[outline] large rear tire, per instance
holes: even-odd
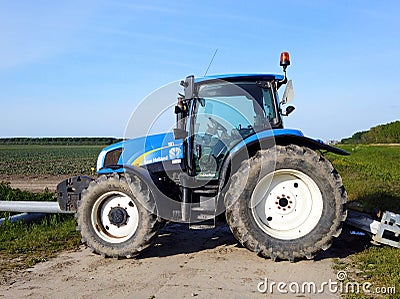
[[[294,145],[287,146],[277,146],[273,148],[259,151],[255,156],[243,162],[238,171],[232,176],[228,191],[225,196],[226,214],[227,221],[234,235],[241,244],[260,255],[274,260],[279,259],[293,261],[300,258],[313,258],[318,251],[327,249],[331,245],[332,239],[340,234],[342,225],[346,217],[346,206],[347,196],[340,177],[329,161],[311,149]]]
[[[155,210],[154,201],[148,187],[138,178],[134,176],[128,177],[115,174],[109,177],[103,175],[96,180],[90,183],[89,187],[82,192],[82,200],[78,202],[78,210],[76,215],[78,224],[77,230],[81,233],[82,241],[88,245],[95,252],[108,257],[114,257],[118,258],[123,257],[129,258],[137,255],[151,244],[152,240],[156,235],[160,225],[155,214]]]

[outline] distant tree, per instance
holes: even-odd
[[[0,144],[7,145],[105,145],[109,145],[120,141],[123,139],[119,139],[110,137],[53,137],[31,138],[20,137],[10,138],[0,138]]]
[[[365,144],[380,143],[400,143],[400,121],[395,121],[390,123],[376,126],[377,127],[373,127],[368,131],[358,132],[354,134],[349,138],[345,138],[340,142],[347,144],[356,144],[361,143]]]

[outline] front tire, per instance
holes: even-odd
[[[88,188],[82,192],[82,199],[78,203],[78,210],[76,215],[78,224],[77,230],[81,233],[82,241],[88,245],[95,252],[105,256],[118,258],[123,257],[129,258],[137,255],[151,244],[152,239],[156,236],[159,226],[155,212],[154,201],[148,188],[145,184],[136,177],[126,177],[115,174],[109,177],[105,176],[100,177],[95,181],[91,182]]]
[[[232,176],[229,188],[225,198],[227,221],[234,235],[242,245],[264,257],[294,261],[296,259],[305,257],[311,259],[318,251],[328,249],[333,237],[337,237],[341,231],[342,224],[346,217],[346,211],[345,204],[348,199],[340,177],[329,161],[309,148],[290,145],[288,146],[277,146],[273,148],[259,151],[255,156],[243,162],[238,171]]]

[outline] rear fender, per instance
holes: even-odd
[[[259,150],[263,148],[268,148],[277,145],[286,145],[295,144],[295,145],[307,147],[315,151],[317,150],[330,152],[341,155],[349,155],[349,153],[338,148],[326,144],[320,140],[317,140],[297,134],[283,134],[281,135],[271,135],[265,138],[251,140],[251,142],[243,142],[240,148],[228,154],[221,168],[220,178],[220,194],[223,195],[226,190],[224,190],[228,182],[231,173],[234,173],[240,166],[243,161],[251,157]],[[219,199],[219,205],[223,201],[220,197]]]
[[[338,148],[329,145],[325,143],[321,140],[317,140],[303,136],[291,135],[281,135],[283,136],[278,136],[275,138],[277,146],[278,145],[284,145],[295,144],[295,145],[307,147],[315,151],[317,150],[331,152],[340,155],[349,155],[349,153],[348,152]]]

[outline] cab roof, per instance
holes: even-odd
[[[283,80],[284,76],[283,75],[271,74],[254,73],[252,74],[224,74],[207,76],[195,78],[195,83],[199,83],[214,80],[225,80],[229,81],[238,79],[241,80],[250,80],[248,79],[255,80]]]

